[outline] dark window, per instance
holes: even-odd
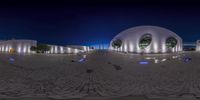
[[[177,44],[177,39],[176,39],[173,37],[168,37],[166,41],[166,47],[169,48],[174,48]]]
[[[148,45],[149,46],[152,40],[152,35],[150,34],[144,34],[141,38],[139,42],[139,46],[141,49],[145,49]]]
[[[117,39],[112,42],[112,47],[115,48],[120,48],[122,44],[122,41],[119,39]]]

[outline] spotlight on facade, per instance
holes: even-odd
[[[78,53],[78,49],[74,49],[74,52],[77,53]]]
[[[23,53],[27,53],[26,52],[27,47],[25,45],[23,48]]]
[[[71,53],[71,48],[67,48],[67,53]]]
[[[60,53],[64,53],[64,51],[63,47],[60,47]]]
[[[21,46],[19,46],[18,49],[18,53],[21,53]]]

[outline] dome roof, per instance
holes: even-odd
[[[115,39],[117,38],[124,39],[136,37],[139,37],[145,34],[147,34],[156,35],[160,37],[161,35],[161,37],[166,36],[173,36],[177,38],[180,38],[177,34],[165,28],[164,28],[157,26],[135,26],[137,27],[133,27],[125,30],[121,32],[116,36],[113,38]]]
[[[121,32],[111,40],[110,47],[110,49],[115,49],[117,48],[121,50],[119,51],[135,52],[139,52],[143,51],[150,52],[164,52],[170,47],[174,49],[171,51],[181,51],[182,49],[182,39],[175,33],[165,28],[160,27],[156,26],[138,26],[136,27],[130,28],[125,30]],[[166,48],[167,46],[167,49]]]

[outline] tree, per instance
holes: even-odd
[[[50,46],[49,46],[45,44],[39,44],[37,47],[37,52],[39,53],[43,53],[50,50]]]
[[[94,47],[91,47],[91,49],[94,49]]]
[[[33,51],[37,51],[37,47],[35,46],[31,46],[30,50]]]
[[[36,47],[37,46],[31,46],[30,50],[32,51],[36,51],[38,53],[43,53],[50,50],[50,46],[49,46],[45,44],[40,44]]]

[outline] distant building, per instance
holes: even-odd
[[[124,52],[137,53],[160,53],[171,52],[175,52],[182,51],[182,39],[175,33],[167,29],[161,27],[155,26],[138,26],[136,27],[130,28],[124,31],[123,31],[113,38],[110,43],[109,49],[112,50]]]
[[[200,40],[197,40],[196,45],[196,51],[200,51]]]
[[[75,45],[67,45],[66,47],[74,49],[76,49],[81,52],[87,52],[91,50],[89,49],[92,49],[87,46]]]
[[[35,52],[30,50],[31,47],[33,46],[37,47],[37,41],[35,40],[24,40],[20,39],[18,40],[12,39],[14,40],[10,40],[0,41],[0,52],[9,53],[13,52],[14,53],[35,53]],[[50,50],[45,53],[56,54],[72,53],[86,52],[90,50],[90,48],[86,46],[74,45],[63,46],[55,45],[48,45],[50,48]]]
[[[0,41],[0,52],[4,52],[9,53],[9,52],[24,53],[31,53],[31,49],[30,51],[31,46],[37,46],[37,41],[33,40],[13,40],[15,39],[12,40]]]
[[[69,47],[62,46],[56,45],[47,45],[50,46],[50,51],[48,53],[54,54],[58,54],[71,53],[76,53],[81,52],[81,49]]]
[[[61,54],[65,53],[65,47],[64,46],[52,45],[47,45],[50,47],[50,51],[47,53],[58,54],[56,53],[61,53]]]

